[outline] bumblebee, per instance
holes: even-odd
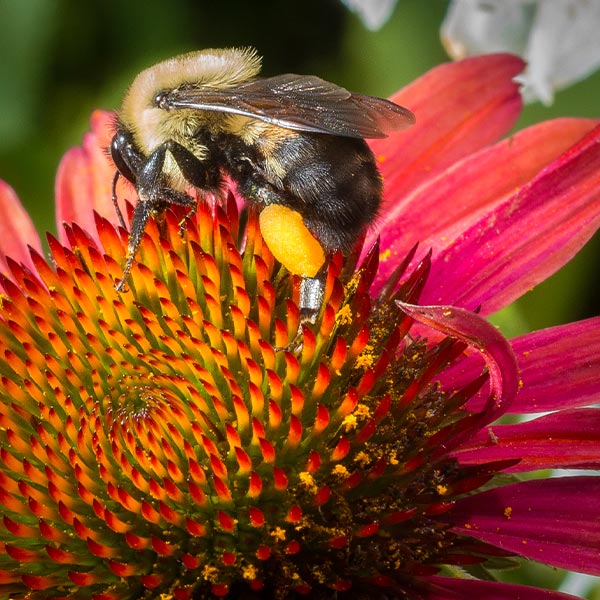
[[[339,249],[346,254],[376,217],[381,200],[382,184],[374,157],[364,138],[386,137],[386,132],[406,128],[415,121],[410,110],[383,99],[354,93],[314,76],[287,74],[259,79],[261,60],[253,48],[211,49],[181,55],[150,67],[136,77],[123,99],[110,149],[117,171],[113,185],[113,197],[122,226],[124,222],[118,209],[115,190],[119,175],[133,183],[140,199],[133,212],[127,257],[122,279],[115,286],[118,291],[123,291],[148,219],[173,203],[194,210],[196,201],[186,191],[192,186],[203,192],[219,193],[226,175],[231,178],[246,201],[259,207],[261,232],[275,257],[305,282],[301,309],[315,312],[319,307],[319,273],[328,255]]]

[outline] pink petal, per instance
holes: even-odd
[[[501,415],[514,399],[519,385],[518,368],[517,362],[509,343],[494,326],[475,313],[454,307],[446,306],[420,306],[397,302],[404,312],[419,322],[445,334],[458,339],[478,351],[485,361],[489,374],[491,391],[489,405],[482,410],[482,417],[487,423]]]
[[[600,316],[586,320],[545,329],[516,338],[510,342],[519,364],[521,383],[515,400],[508,408],[508,413],[536,413],[590,405],[600,400]],[[458,388],[477,377],[480,371],[480,364],[474,360],[468,359],[460,362],[443,374],[444,381],[452,382],[454,387]],[[468,409],[475,411],[479,411],[487,396],[482,394],[469,402]]]
[[[67,242],[62,223],[77,223],[88,233],[95,235],[96,230],[93,212],[95,211],[113,223],[119,223],[112,200],[112,182],[116,169],[107,152],[115,125],[115,118],[113,113],[97,110],[92,114],[91,121],[92,131],[84,135],[82,146],[71,149],[64,155],[58,169],[55,187],[57,228],[61,243]],[[119,185],[118,195],[123,211],[126,186]],[[128,188],[129,199],[133,196],[132,188]]]
[[[390,271],[398,261],[397,256],[403,256],[416,243],[420,243],[421,253],[432,249],[434,257],[451,244],[466,230],[493,210],[510,195],[525,185],[547,165],[579,140],[595,126],[596,121],[580,119],[557,119],[528,128],[493,146],[484,149],[457,162],[436,177],[431,177],[410,193],[403,196],[395,203],[393,211],[384,215],[378,226],[381,239],[382,261],[375,288],[387,279]]]
[[[392,100],[411,109],[416,115],[416,125],[407,130],[393,134],[387,138],[368,141],[379,160],[388,204],[384,211],[395,211],[395,203],[401,194],[409,193],[418,185],[461,158],[495,141],[513,126],[520,112],[522,104],[517,84],[512,80],[525,66],[519,57],[505,54],[476,57],[442,65],[430,71],[394,95]],[[389,216],[395,220],[395,213]]]
[[[420,578],[423,586],[418,586],[418,590],[421,594],[420,598],[424,600],[464,600],[469,599],[480,600],[582,600],[574,596],[555,591],[507,583],[464,578],[453,578],[433,576]]]
[[[9,257],[33,270],[34,269],[28,246],[41,253],[41,243],[33,223],[14,191],[8,184],[0,180],[0,272],[7,274],[9,270],[5,257]]]
[[[526,481],[490,490],[461,499],[445,516],[454,532],[476,538],[517,554],[554,566],[594,575],[600,575],[600,526],[599,511],[600,477],[579,476]]]
[[[435,304],[445,303],[472,308],[482,305],[482,314],[489,314],[505,306],[546,278],[571,259],[598,228],[600,221],[600,125],[547,167],[531,182],[470,228],[443,252],[432,258],[432,271],[421,297],[423,302]]]
[[[585,468],[600,469],[600,410],[591,408],[557,412],[531,421],[510,425],[499,425],[491,426],[482,431],[454,454],[462,464],[481,464],[493,461],[517,458],[521,461],[507,470],[514,472],[530,471],[540,469],[563,468]]]

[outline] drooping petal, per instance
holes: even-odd
[[[523,414],[554,411],[591,405],[600,401],[600,316],[577,322],[544,329],[512,339],[511,345],[519,363],[521,383],[515,399],[508,408],[507,413]],[[477,376],[481,365],[474,360],[467,358],[443,374],[443,379],[450,381],[459,387]],[[468,402],[468,409],[474,411],[480,411],[486,395],[480,394]]]
[[[600,520],[598,516],[598,499],[600,492],[600,477],[573,476],[569,477],[527,481],[490,490],[459,500],[444,517],[453,525],[453,531],[482,540],[518,554],[554,566],[600,576]]]
[[[488,422],[501,415],[514,399],[519,385],[518,366],[515,356],[508,342],[496,328],[483,318],[472,312],[459,308],[447,306],[421,306],[398,302],[399,306],[410,316],[421,323],[452,337],[456,337],[481,353],[489,372],[491,392],[490,397],[491,401],[489,405],[483,409],[482,417]]]
[[[549,276],[571,259],[600,226],[600,125],[547,167],[528,185],[519,190],[496,209],[474,224],[442,253],[432,257],[432,271],[422,295],[423,303],[457,305],[472,309],[481,305],[483,314],[490,314],[505,306]]]
[[[408,248],[419,242],[422,253],[432,249],[434,256],[450,245],[471,226],[493,210],[510,195],[525,185],[545,167],[578,141],[596,125],[597,121],[582,119],[558,119],[539,124],[518,132],[509,138],[458,161],[440,174],[427,180],[411,193],[403,196],[395,203],[391,212],[384,214],[380,230],[382,253],[381,264],[375,284],[376,288],[384,282],[397,262],[397,256],[404,256]]]
[[[484,581],[467,578],[451,578],[435,576],[420,578],[424,585],[419,590],[422,600],[462,600],[469,598],[492,600],[516,600],[520,599],[533,600],[581,600],[574,596],[555,591],[513,584],[491,581]]]
[[[509,425],[495,425],[482,430],[455,454],[461,464],[483,464],[489,462],[514,458],[521,459],[516,465],[505,470],[517,472],[556,468],[600,469],[600,410],[591,408],[559,411],[527,422]]]
[[[392,100],[411,109],[415,113],[417,121],[413,127],[383,139],[370,140],[369,144],[378,160],[384,183],[386,203],[381,229],[385,230],[385,223],[393,221],[404,212],[402,206],[396,207],[396,202],[402,195],[411,193],[421,183],[445,169],[461,158],[496,141],[514,125],[522,107],[517,84],[512,79],[523,69],[524,63],[517,57],[505,54],[472,58],[458,63],[448,63],[435,68],[393,96]]]
[[[107,153],[114,128],[114,114],[107,111],[95,110],[91,117],[91,132],[85,134],[82,145],[71,149],[64,155],[58,168],[55,186],[57,232],[62,243],[66,242],[63,224],[77,223],[85,230],[91,233],[95,232],[94,211],[114,223],[119,223],[112,200],[111,184],[115,173],[115,167]],[[131,201],[134,193],[131,187],[118,185],[118,189],[121,193],[117,194],[120,201],[121,211],[125,210],[123,202],[127,193]]]
[[[28,246],[41,253],[41,243],[32,221],[28,214],[22,205],[13,189],[7,184],[0,180],[0,272],[7,273],[8,269],[6,256],[31,268],[33,267]]]

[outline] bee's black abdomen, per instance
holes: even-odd
[[[382,185],[373,154],[364,140],[323,134],[302,133],[298,135],[292,135],[267,157],[260,155],[255,148],[245,148],[251,156],[244,164],[254,163],[254,169],[232,168],[232,174],[237,181],[241,192],[251,201],[262,203],[276,202],[287,206],[302,214],[305,223],[327,251],[331,252],[340,249],[345,252],[349,251],[365,229],[376,219],[382,192]],[[276,163],[284,174],[281,179],[269,178],[269,170],[265,167],[268,161]]]
[[[348,252],[368,225],[374,221],[380,204],[382,189],[381,179],[372,152],[364,140],[317,134],[308,135],[304,134],[282,149],[282,160],[286,167],[287,174],[284,180],[284,187],[289,194],[288,201],[290,206],[301,212],[307,225],[327,250],[341,249]],[[307,150],[311,155],[297,159],[297,153],[290,151],[299,146],[304,154]]]
[[[318,201],[305,208],[305,223],[318,237],[325,248],[330,251],[337,249],[349,251],[366,228],[375,220],[380,204],[382,192],[382,182],[372,153],[365,140],[327,136],[319,136],[318,144],[321,150],[320,159],[314,162],[314,177],[308,186],[308,190],[316,195]],[[321,171],[327,173],[328,180],[321,176]],[[295,174],[291,173],[290,178],[293,182]]]

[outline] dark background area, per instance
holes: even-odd
[[[269,75],[285,72],[312,73],[364,93],[386,96],[440,62],[448,60],[439,40],[438,30],[446,10],[446,1],[400,0],[391,20],[379,31],[371,32],[337,0],[307,0],[291,3],[272,0],[208,2],[185,0],[131,0],[126,2],[114,0],[82,2],[78,0],[0,0],[0,177],[13,186],[41,231],[55,231],[53,182],[56,168],[64,151],[80,142],[93,108],[115,109],[132,77],[144,67],[179,53],[200,48],[253,45],[264,58],[263,73]],[[510,333],[600,314],[596,286],[600,241],[597,236],[569,266],[528,295],[500,321]],[[527,107],[518,127],[537,121],[563,115],[600,117],[600,74],[595,75],[559,94],[551,108],[535,105]]]

